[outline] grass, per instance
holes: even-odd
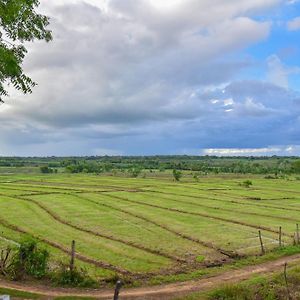
[[[0,287],[0,295],[10,295],[11,297],[23,299],[39,299],[42,297],[36,294],[22,291],[21,291],[13,289],[9,289],[3,288]]]
[[[134,282],[147,282],[151,284],[186,280],[200,277],[217,271],[204,267],[208,264],[230,261],[224,268],[239,267],[260,261],[261,257],[255,258],[260,251],[258,230],[262,229],[263,239],[267,252],[278,247],[278,229],[281,225],[284,234],[282,238],[284,245],[292,245],[296,225],[300,220],[300,189],[298,181],[281,179],[271,180],[256,176],[249,177],[253,184],[249,189],[238,184],[246,180],[248,176],[208,176],[196,182],[190,179],[185,179],[178,183],[173,181],[169,175],[164,174],[163,178],[132,178],[78,174],[55,174],[45,175],[33,174],[10,174],[0,175],[0,249],[12,243],[17,243],[25,233],[39,239],[51,252],[51,262],[54,266],[61,261],[68,262],[68,253],[72,239],[76,240],[77,264],[86,268],[89,274],[102,282],[115,278],[115,273],[122,270],[130,273]],[[225,253],[233,252],[251,257],[233,262]],[[284,254],[282,249],[279,255],[276,251],[266,255],[264,259],[277,257]],[[297,247],[292,250],[290,246],[286,251],[299,251]]]
[[[287,273],[288,291],[287,288],[283,272],[277,273],[270,276],[255,276],[248,280],[235,284],[226,284],[210,292],[199,292],[183,297],[178,298],[175,300],[216,300],[254,300],[259,299],[278,300],[289,299],[299,299],[300,293],[300,268],[294,266],[287,269]]]
[[[38,294],[21,291],[14,289],[0,288],[0,295],[10,295],[12,299],[45,299],[45,297],[41,295]],[[67,300],[71,299],[84,300],[89,300],[94,299],[96,298],[84,297],[67,296],[63,296],[61,297],[55,297],[54,300]]]

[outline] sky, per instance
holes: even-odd
[[[300,155],[300,1],[296,0],[65,0],[48,0],[41,3],[38,11],[49,16],[54,39],[51,43],[37,42],[27,44],[28,54],[24,62],[24,69],[38,84],[30,95],[25,96],[9,88],[10,95],[0,107],[0,155],[8,156],[129,155],[183,154],[206,155]]]

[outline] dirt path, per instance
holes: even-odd
[[[227,271],[221,274],[210,277],[192,281],[141,288],[130,288],[121,290],[120,299],[146,299],[150,300],[159,299],[170,299],[188,294],[192,292],[201,291],[206,291],[217,287],[225,283],[235,283],[249,278],[254,275],[276,272],[281,270],[285,262],[290,263],[300,262],[300,254],[282,258],[269,262],[253,266],[249,266],[238,270],[233,270]],[[54,297],[67,296],[91,297],[97,299],[113,299],[113,290],[82,290],[58,288],[50,288],[43,286],[30,286],[19,283],[8,282],[0,279],[0,287],[6,288],[10,288],[43,295],[46,299],[50,299]]]

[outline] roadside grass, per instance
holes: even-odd
[[[277,272],[276,274],[268,275],[253,276],[251,279],[235,284],[226,284],[208,292],[201,292],[193,293],[187,296],[176,298],[176,300],[248,300],[254,300],[261,299],[276,300],[295,299],[299,299],[300,295],[300,270],[299,266],[287,268],[287,276],[288,290],[287,287],[283,272]]]
[[[21,291],[15,289],[11,289],[3,288],[0,287],[0,295],[10,295],[12,297],[22,299],[41,299],[41,295],[36,294],[27,292]]]
[[[198,292],[184,297],[176,298],[178,300],[194,300],[198,299],[213,300],[251,300],[258,299],[254,297],[253,291],[259,291],[261,299],[286,299],[285,288],[282,272],[272,276],[268,275],[262,276],[254,276],[250,279],[237,284],[224,285],[212,291],[206,292]],[[189,274],[165,277],[167,276],[158,277],[150,281],[150,284],[157,285],[157,284],[168,283],[197,279],[204,277],[210,277],[231,269],[239,269],[246,266],[253,265],[273,260],[283,256],[293,255],[300,252],[300,247],[295,246],[292,246],[281,249],[277,249],[274,251],[263,256],[249,258],[240,260],[230,265],[225,265],[221,267],[201,270]],[[300,267],[292,265],[288,269],[288,281],[290,285],[292,293],[300,293]],[[0,288],[0,294],[7,294],[13,297],[24,299],[44,299],[42,295],[20,291],[13,289]],[[89,297],[61,296],[63,297],[55,297],[56,300],[73,299],[96,299]],[[279,292],[285,297],[278,298],[278,292]],[[136,286],[140,286],[140,284],[136,284]]]
[[[289,256],[300,253],[300,246],[289,246],[282,248],[276,248],[262,256],[251,256],[234,261],[234,262],[215,267],[202,269],[191,272],[185,274],[181,274],[166,276],[156,276],[150,279],[149,284],[154,285],[164,284],[178,282],[182,282],[190,280],[200,279],[204,278],[208,278],[227,271],[240,269],[244,267],[251,266],[275,260],[282,257]]]
[[[39,294],[22,291],[14,289],[2,288],[0,286],[0,295],[8,295],[13,299],[45,299],[45,296]],[[58,300],[70,300],[74,299],[81,300],[89,300],[94,299],[96,298],[87,297],[67,296],[64,296],[60,297],[54,297],[51,299]]]

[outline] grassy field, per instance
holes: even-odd
[[[185,273],[234,261],[239,257],[260,254],[258,230],[262,231],[262,237],[266,251],[278,247],[279,226],[282,226],[282,244],[287,245],[292,244],[297,222],[300,222],[300,182],[293,178],[271,180],[256,176],[214,176],[202,178],[197,183],[188,177],[180,182],[175,182],[168,176],[149,178],[126,178],[108,176],[59,174],[44,175],[36,174],[2,174],[0,178],[0,248],[16,244],[26,235],[31,235],[40,241],[50,251],[52,264],[57,264],[61,261],[68,261],[71,241],[76,240],[77,265],[86,268],[91,275],[99,280],[108,280],[117,274],[141,279]],[[248,188],[239,184],[248,178],[254,184]]]

